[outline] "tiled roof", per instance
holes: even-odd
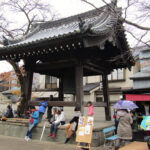
[[[83,89],[85,92],[89,92],[94,89],[98,87],[99,85],[100,87],[100,83],[91,83],[84,85]]]
[[[47,40],[57,39],[61,37],[65,37],[73,35],[87,33],[87,35],[107,35],[117,23],[118,22],[118,18],[120,15],[120,9],[118,8],[116,9],[116,13],[115,13],[111,11],[110,10],[108,6],[104,6],[104,7],[90,11],[77,15],[62,19],[43,23],[34,25],[33,28],[32,32],[25,36],[19,39],[11,41],[8,41],[10,45],[6,46],[7,47],[0,48],[0,50],[7,48],[7,49],[11,48],[15,48],[19,46],[26,46],[28,45],[38,43]]]

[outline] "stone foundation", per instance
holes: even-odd
[[[20,123],[0,121],[0,135],[10,136],[15,137],[24,138],[26,134],[28,125],[28,123]],[[50,126],[51,125],[47,124],[45,130],[42,140],[43,141],[51,141],[64,143],[66,138],[65,127],[66,126],[63,126],[59,127],[57,134],[57,137],[54,139],[50,137],[48,137]],[[93,132],[92,141],[92,146],[96,147],[102,145],[104,142],[104,137],[102,131],[102,129],[110,126],[111,125],[100,128],[94,128]],[[40,140],[41,135],[43,127],[42,125],[39,125],[33,130],[32,135],[33,137],[31,138],[35,139]],[[75,136],[73,136],[69,143],[75,144]]]

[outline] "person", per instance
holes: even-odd
[[[13,118],[14,117],[12,108],[9,104],[7,107],[7,110],[5,114],[3,115],[7,118]]]
[[[36,107],[32,106],[30,108],[30,120],[29,125],[25,138],[26,141],[28,141],[32,139],[32,131],[36,126],[39,122],[39,111],[34,108]]]
[[[46,109],[48,104],[47,101],[43,100],[42,100],[39,105],[40,105],[39,108],[39,122],[41,122],[44,114],[45,114]]]
[[[133,121],[133,122],[131,126],[132,128],[132,137],[133,135],[132,141],[135,141],[137,137],[138,133],[138,115],[136,111],[137,110],[132,110],[130,111]]]
[[[21,118],[21,101],[24,99],[22,97],[18,97],[20,98],[16,101],[17,111],[17,117]]]
[[[86,104],[88,104],[88,116],[94,116],[94,107],[91,101],[90,101]],[[89,144],[85,143],[82,143],[82,146],[87,146]],[[81,148],[84,150],[89,150],[89,148]]]
[[[55,121],[53,121],[51,125],[50,130],[49,136],[52,136],[52,138],[55,138],[57,133],[58,126],[60,125],[64,125],[65,123],[65,118],[64,113],[61,113],[61,109],[59,108],[58,107],[56,113],[55,117]]]
[[[116,130],[115,128],[115,134],[117,134],[118,122],[117,117],[117,113],[118,109],[115,109],[114,112],[113,116],[115,125]]]
[[[77,130],[79,117],[81,116],[80,107],[78,107],[76,106],[74,110],[75,114],[73,118],[71,119],[70,124],[66,126],[66,131],[67,137],[65,143],[65,144],[69,141],[71,137],[76,131]]]
[[[133,122],[131,114],[125,109],[126,110],[118,110],[117,113],[117,119],[119,122],[117,130],[118,139],[115,144],[115,150],[119,150],[120,145],[122,140],[126,141],[125,142],[125,145],[129,144],[129,143],[132,139],[132,130],[131,125]]]
[[[52,115],[52,106],[48,106],[47,114],[47,118],[49,122],[50,122]],[[49,101],[54,101],[53,95],[50,95]]]
[[[91,101],[89,101],[88,104],[88,116],[94,116],[94,107]]]
[[[142,104],[139,109],[140,109],[140,112],[142,116],[144,115],[145,116],[149,116],[150,114],[150,107],[149,102],[146,102],[142,103]]]
[[[51,125],[56,119],[57,113],[57,107],[53,107],[52,110],[53,110],[53,114],[50,121],[49,121]]]

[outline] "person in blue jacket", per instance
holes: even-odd
[[[39,105],[40,105],[39,108],[39,122],[41,122],[44,114],[45,114],[46,109],[48,105],[47,101],[42,100]]]
[[[32,106],[30,108],[30,120],[28,129],[26,134],[25,139],[27,141],[31,140],[32,136],[32,131],[36,126],[39,122],[39,111],[34,108],[36,107]]]

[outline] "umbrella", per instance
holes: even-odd
[[[127,109],[132,110],[138,108],[138,107],[134,102],[126,100],[121,100],[117,102],[114,106],[115,109]]]

